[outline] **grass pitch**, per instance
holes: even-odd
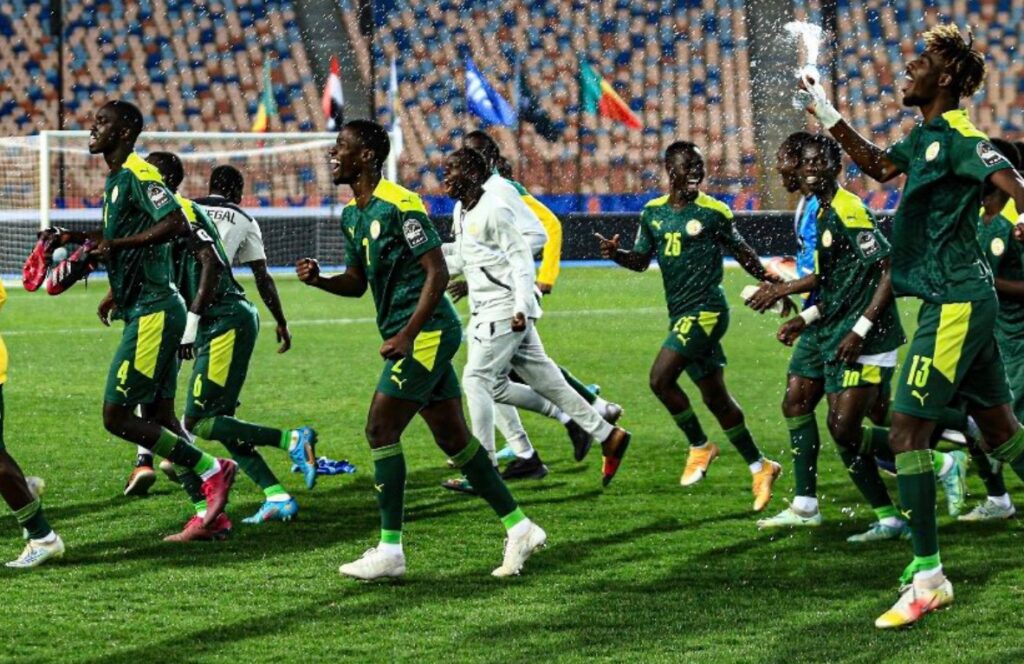
[[[626,409],[623,422],[636,437],[612,487],[601,490],[599,448],[581,464],[572,462],[570,445],[559,424],[528,414],[523,419],[552,473],[545,480],[512,485],[526,512],[549,531],[549,547],[531,559],[523,577],[499,581],[488,574],[501,560],[503,532],[484,501],[443,491],[438,482],[451,475],[420,421],[403,438],[409,465],[405,542],[409,571],[402,583],[367,585],[339,577],[337,567],[375,543],[378,526],[370,455],[361,433],[381,363],[371,299],[347,302],[284,279],[278,283],[295,338],[292,352],[278,356],[267,314],[239,416],[278,427],[308,423],[321,431],[321,453],[357,463],[358,475],[322,478],[314,492],[305,492],[283,453],[268,449],[264,454],[302,505],[296,522],[249,527],[240,522],[262,502],[258,489],[240,474],[229,510],[236,532],[226,543],[164,544],[160,538],[178,530],[190,513],[180,489],[161,479],[148,499],[124,499],[120,493],[135,449],[104,432],[99,411],[107,364],[121,332],[101,327],[93,311],[106,286],[99,282],[56,298],[12,288],[0,322],[12,358],[6,393],[6,443],[27,472],[47,479],[46,512],[69,547],[63,562],[25,573],[0,568],[0,661],[14,662],[421,660],[495,661],[586,660],[735,662],[1019,661],[1024,658],[1022,536],[1020,522],[972,527],[940,514],[942,553],[957,593],[956,605],[906,632],[881,633],[871,623],[896,598],[896,579],[911,555],[907,542],[855,547],[843,540],[871,522],[824,431],[820,489],[826,524],[817,530],[758,533],[751,507],[749,472],[701,404],[696,406],[706,430],[724,449],[706,481],[688,490],[677,485],[686,450],[681,434],[647,388],[647,371],[665,334],[666,320],[659,276],[608,269],[566,270],[539,327],[551,355]],[[777,322],[736,306],[725,344],[730,362],[726,377],[762,450],[788,468],[766,513],[781,510],[792,489],[787,434],[779,410],[789,351],[772,339]],[[4,519],[0,549],[9,560],[22,548],[16,522]],[[749,278],[729,270],[726,285],[732,303]],[[1019,481],[1007,472],[1010,489],[1024,503]],[[984,497],[980,482],[971,477],[972,501]],[[903,316],[909,323],[916,308],[907,303]],[[696,390],[684,379],[684,390],[698,402]]]

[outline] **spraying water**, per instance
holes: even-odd
[[[812,85],[820,82],[820,75],[817,68],[817,63],[823,38],[823,31],[819,26],[803,21],[792,21],[784,25],[786,32],[803,46],[805,57],[805,62],[797,72],[798,77]],[[794,107],[803,109],[803,105],[798,100],[794,100]]]

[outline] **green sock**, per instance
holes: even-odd
[[[386,530],[382,529],[380,535],[380,543],[385,544],[389,544],[400,545],[402,542],[402,535],[401,530]]]
[[[979,476],[983,482],[988,496],[1003,496],[1008,492],[1003,478],[1002,472],[997,472],[993,467],[990,458],[980,447],[977,443],[968,437],[968,448],[972,462],[976,469]]]
[[[267,427],[226,416],[217,416],[203,419],[193,427],[193,432],[196,436],[209,440],[215,440],[225,444],[229,442],[239,441],[254,446],[268,446],[277,447],[281,446],[283,432],[279,429]]]
[[[212,468],[215,462],[215,458],[199,449],[187,441],[166,429],[162,429],[160,437],[155,445],[151,448],[153,453],[168,459],[176,465],[192,469],[198,474],[202,474]]]
[[[688,407],[685,411],[671,415],[676,424],[683,432],[691,446],[700,446],[705,444],[708,440],[706,435],[695,413],[692,408]]]
[[[873,509],[892,507],[892,502],[885,485],[880,476],[873,457],[866,455],[860,454],[855,450],[839,446],[839,453],[854,484]]]
[[[499,516],[503,518],[514,513],[518,507],[516,502],[490,460],[489,455],[476,438],[471,438],[465,448],[453,457],[453,461],[462,471],[478,494],[485,499]]]
[[[1010,465],[1019,478],[1024,479],[1024,428],[1020,428],[1016,432],[1010,439],[992,451],[993,457]]]
[[[202,480],[193,470],[180,466],[175,466],[175,470],[185,492],[194,505],[202,504],[201,510],[205,510],[206,506],[206,500],[201,488],[202,486]],[[197,513],[201,508],[197,507]]]
[[[740,453],[747,465],[755,463],[763,458],[753,438],[744,423],[724,431],[725,435]]]
[[[44,516],[44,512],[40,500],[37,498],[20,509],[14,511],[14,515],[20,525],[27,530],[31,539],[40,539],[44,538],[52,532],[52,529]]]
[[[890,504],[889,505],[873,509],[877,519],[881,521],[888,518],[898,518],[900,517],[898,509],[894,505]]]
[[[517,507],[513,512],[501,517],[501,521],[504,527],[508,530],[527,518],[521,508]]]
[[[246,475],[262,489],[279,485],[279,481],[262,456],[250,445],[233,442],[221,442]]]
[[[393,540],[394,533],[398,533],[399,541],[403,523],[404,507],[404,494],[406,479],[406,465],[400,442],[371,450],[374,464],[374,487],[376,491],[381,521],[381,542],[389,543],[384,533],[392,533],[387,536]]]
[[[284,488],[281,484],[275,484],[270,486],[263,488],[263,492],[266,498],[273,498],[279,496],[289,496],[288,492]]]
[[[571,387],[590,404],[593,404],[596,400],[597,396],[592,392],[570,372],[565,367],[559,367],[560,370],[563,376]]]
[[[933,555],[936,559],[939,552],[936,515],[936,489],[931,450],[914,450],[896,454],[897,482],[904,516],[908,519],[911,530],[913,549],[916,559],[930,560]]]
[[[820,447],[820,436],[814,412],[808,414],[785,418],[789,433],[792,447],[795,485],[795,495],[805,497],[816,497],[817,474],[816,469]]]
[[[892,459],[893,458],[889,442],[889,428],[866,425],[862,427],[862,441],[860,449],[860,453],[868,456],[875,456]]]

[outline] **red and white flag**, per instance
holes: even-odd
[[[322,106],[328,131],[338,131],[344,123],[344,99],[340,73],[340,65],[336,56],[331,56],[330,71],[322,96]]]

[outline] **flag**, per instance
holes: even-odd
[[[267,132],[269,129],[269,118],[277,115],[277,107],[272,88],[271,73],[271,65],[269,59],[264,60],[263,79],[263,87],[256,117],[251,128],[251,132]]]
[[[388,95],[391,123],[389,130],[391,134],[391,152],[394,156],[396,160],[402,153],[404,146],[404,139],[400,121],[400,116],[398,110],[398,89],[397,70],[395,58],[392,57],[390,69]]]
[[[517,122],[516,112],[512,107],[483,77],[471,59],[466,60],[466,101],[468,109],[482,119],[486,125],[495,125],[512,126]]]
[[[521,58],[517,56],[515,63],[515,74],[514,103],[520,122],[524,121],[533,125],[537,133],[548,142],[554,142],[561,138],[563,130],[555,124],[553,120],[541,106],[539,101],[528,86],[521,64]]]
[[[328,131],[338,131],[344,123],[344,102],[343,91],[340,74],[340,65],[336,56],[332,55],[330,62],[330,72],[322,94],[322,106]]]
[[[642,123],[636,115],[613,89],[611,85],[596,73],[584,59],[580,59],[580,86],[582,111],[590,113],[598,113],[603,116],[622,122],[632,129],[642,129]]]

